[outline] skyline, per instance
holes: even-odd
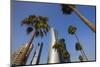
[[[84,51],[85,49],[86,55],[87,55],[89,59],[95,59],[95,33],[90,30],[85,24],[83,24],[79,17],[73,12],[72,15],[66,15],[62,14],[62,12],[60,8],[60,5],[58,4],[42,3],[38,3],[34,2],[36,3],[20,2],[13,2],[12,11],[12,51],[14,51],[24,43],[27,43],[28,39],[29,41],[30,35],[27,35],[25,29],[26,29],[25,27],[21,27],[20,23],[22,19],[23,20],[26,17],[33,14],[37,15],[46,16],[47,16],[49,20],[48,22],[50,26],[55,28],[59,33],[58,34],[59,38],[64,38],[66,43],[66,47],[71,55],[72,56],[71,59],[72,60],[74,61],[78,59],[76,57],[79,55],[77,51],[75,51],[74,47],[75,47],[74,45],[76,41],[75,37],[67,33],[67,30],[68,26],[72,24],[73,25],[77,27],[77,32],[75,33],[79,35],[78,36],[82,44]],[[95,18],[95,7],[93,6],[77,6],[77,8],[82,14],[83,15],[95,24],[95,19],[91,19],[94,18]],[[48,46],[49,42],[50,34],[48,33],[47,37],[43,37],[43,39],[39,38],[34,39],[33,44],[37,45],[38,40],[39,41],[44,42],[45,47],[43,47],[42,55],[41,57],[41,63],[45,63],[46,61],[45,57],[47,57],[47,56],[44,56],[43,53],[46,53],[46,55],[49,54],[44,50],[48,50]],[[83,32],[87,32],[87,34],[85,35],[83,35]],[[34,53],[34,47],[33,50],[31,53],[31,55],[33,51]],[[89,47],[91,46],[91,47],[89,50],[88,47]],[[52,12],[50,11],[51,9],[52,11]],[[70,41],[73,40],[72,42]],[[42,62],[43,61],[44,59],[44,62]]]

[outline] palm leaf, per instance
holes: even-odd
[[[35,15],[31,15],[29,16],[23,20],[22,19],[21,25],[34,25],[32,24],[36,22],[34,22],[36,17]]]

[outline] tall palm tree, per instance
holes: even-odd
[[[31,16],[29,16],[23,20],[22,19],[21,25],[23,26],[24,25],[28,28],[26,30],[27,34],[32,33],[32,35],[29,41],[26,49],[20,57],[20,63],[17,65],[22,65],[23,59],[25,59],[25,54],[26,56],[28,49],[29,51],[30,45],[31,45],[34,38],[35,37],[39,36],[44,37],[42,36],[46,35],[49,30],[49,26],[47,22],[48,21],[47,17],[41,16],[29,15]]]
[[[88,62],[88,59],[86,55],[85,54],[84,49],[83,51],[81,44],[80,46],[80,42],[77,42],[75,46],[75,48],[76,50],[81,52],[83,58],[85,58]]]
[[[70,54],[69,53],[67,49],[66,51],[64,44],[65,46],[65,39],[61,39],[57,41],[56,41],[55,45],[52,47],[59,52],[60,58],[64,57],[62,58],[66,59],[69,59],[70,58]]]
[[[94,24],[91,23],[93,22],[91,22],[82,15],[77,9],[75,5],[67,5],[63,4],[61,5],[61,9],[64,15],[65,14],[69,14],[69,15],[73,12],[75,12],[78,17],[90,28],[93,32],[96,32],[96,28]]]
[[[78,36],[77,37],[76,32],[77,28],[71,25],[68,27],[68,33],[72,35],[76,35],[75,36],[78,42],[76,43],[75,48],[76,50],[81,52],[82,56],[88,61],[88,60],[87,56],[86,56],[81,44],[80,43]]]

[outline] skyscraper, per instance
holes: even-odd
[[[53,47],[55,44],[58,38],[57,36],[57,32],[52,28],[50,30],[51,37],[51,41],[49,45],[49,50],[48,59],[47,63],[49,64],[50,63],[60,63],[60,60],[58,51],[53,48]]]
[[[57,32],[58,31],[56,31],[52,28],[50,29],[51,39],[49,47],[49,51],[47,64],[48,62],[48,64],[51,63],[57,63],[70,62],[70,54],[69,57],[65,59],[63,55],[63,53],[60,49],[60,51],[58,51],[54,48],[52,47],[56,44],[54,43],[59,43],[63,48],[61,48],[65,51],[67,51],[65,43],[65,40],[63,39],[58,39],[58,38],[57,34],[58,36]],[[57,45],[58,45],[59,44],[57,44]]]
[[[33,45],[31,44],[30,48],[27,52],[27,54],[24,54],[24,53],[26,50],[28,44],[24,44],[26,45],[22,45],[18,50],[19,51],[16,51],[13,55],[11,59],[12,65],[14,64],[15,65],[25,65],[30,53],[33,48]],[[22,58],[21,55],[24,55],[25,56],[24,59],[20,59]]]

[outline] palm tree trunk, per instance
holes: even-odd
[[[78,42],[80,42],[78,37],[75,32],[74,34]]]
[[[32,36],[29,42],[28,43],[27,48],[23,51],[21,55],[16,58],[20,58],[17,60],[20,61],[14,64],[18,65],[26,65],[22,63],[24,62],[27,52],[29,49],[31,45],[35,35],[34,31],[32,35]],[[15,62],[16,62],[16,61],[15,60]]]
[[[83,48],[80,51],[82,55],[86,59],[86,61],[88,61],[88,59],[84,51]],[[75,36],[77,40],[80,43],[78,36],[76,35],[76,33],[75,33]],[[82,45],[80,44],[80,45]],[[81,46],[82,47],[82,46]]]
[[[96,28],[94,24],[93,24],[87,19],[83,16],[81,14],[77,9],[72,7],[73,6],[68,6],[73,9],[75,13],[79,16],[82,21],[94,32],[96,32]]]
[[[86,61],[88,61],[88,59],[83,49],[81,50],[80,51],[82,55],[84,59],[85,58]]]
[[[31,45],[35,35],[35,31],[34,33],[33,31],[32,36],[28,44],[29,44],[29,47]]]
[[[35,31],[34,33],[33,31],[32,36],[28,43],[28,44],[25,52],[26,54],[29,49],[31,45],[35,35]]]

